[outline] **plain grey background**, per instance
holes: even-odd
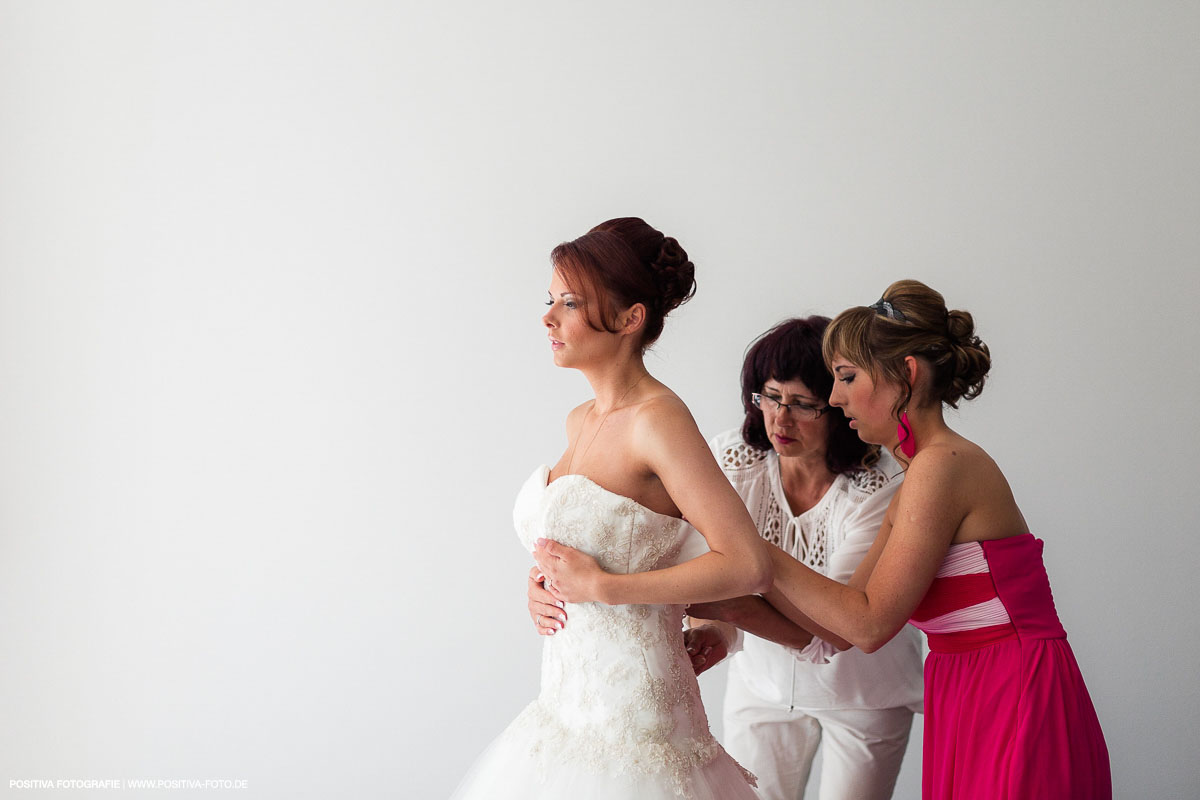
[[[247,779],[246,798],[445,798],[472,759],[536,693],[540,646],[524,609],[525,554],[511,529],[511,500],[530,470],[562,452],[564,414],[589,394],[579,375],[554,369],[540,323],[551,247],[612,216],[639,215],[681,241],[697,264],[698,295],[670,320],[648,366],[687,400],[706,435],[738,425],[737,369],[746,343],[780,318],[873,302],[892,279],[919,277],[974,314],[995,359],[988,388],[952,419],[1001,463],[1046,554],[1057,602],[1109,740],[1117,797],[1198,797],[1196,580],[1197,312],[1200,245],[1200,11],[1194,2],[733,3],[673,2],[2,2],[0,8],[0,792],[19,795],[9,780],[78,778]],[[919,797],[919,745],[913,741],[897,798]],[[723,673],[703,682],[718,734]],[[219,795],[176,789],[145,796]]]

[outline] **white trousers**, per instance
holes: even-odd
[[[741,681],[731,675],[724,701],[724,745],[729,754],[757,776],[759,793],[764,800],[802,800],[819,744],[824,743],[819,795],[820,800],[887,800],[891,798],[907,747],[913,712],[907,708],[875,710],[799,710],[767,703],[748,690]]]

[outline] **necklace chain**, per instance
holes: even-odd
[[[601,418],[592,436],[580,457],[581,464],[611,413],[619,408],[625,399],[632,391],[650,373],[646,372],[626,390],[618,400]],[[581,437],[588,417],[594,407],[594,402],[585,415],[584,425],[581,425],[580,433],[576,437],[572,445],[571,453],[568,463],[567,474],[573,474],[573,468],[577,446]]]

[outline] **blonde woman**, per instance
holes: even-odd
[[[926,800],[1032,800],[1101,800],[1112,796],[1107,748],[1097,716],[1055,609],[1041,555],[1044,543],[1032,535],[1002,472],[983,449],[948,427],[942,409],[979,395],[990,367],[990,351],[976,335],[970,313],[947,309],[941,294],[915,280],[891,284],[877,303],[841,312],[827,329],[822,349],[836,381],[829,402],[844,412],[862,439],[893,451],[906,469],[905,481],[892,500],[875,543],[847,585],[832,581],[772,547],[776,578],[768,599],[802,625],[815,625],[866,652],[875,652],[911,622],[926,632],[931,652],[926,661],[923,793]]]

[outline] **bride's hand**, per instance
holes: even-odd
[[[544,635],[552,635],[565,626],[566,620],[566,614],[562,607],[562,601],[558,600],[543,587],[544,576],[539,568],[535,566],[530,571],[527,584],[528,608],[539,634]]]
[[[608,575],[591,555],[552,540],[538,539],[533,555],[538,567],[546,578],[544,586],[556,599],[568,602],[603,602],[602,595],[604,582]]]

